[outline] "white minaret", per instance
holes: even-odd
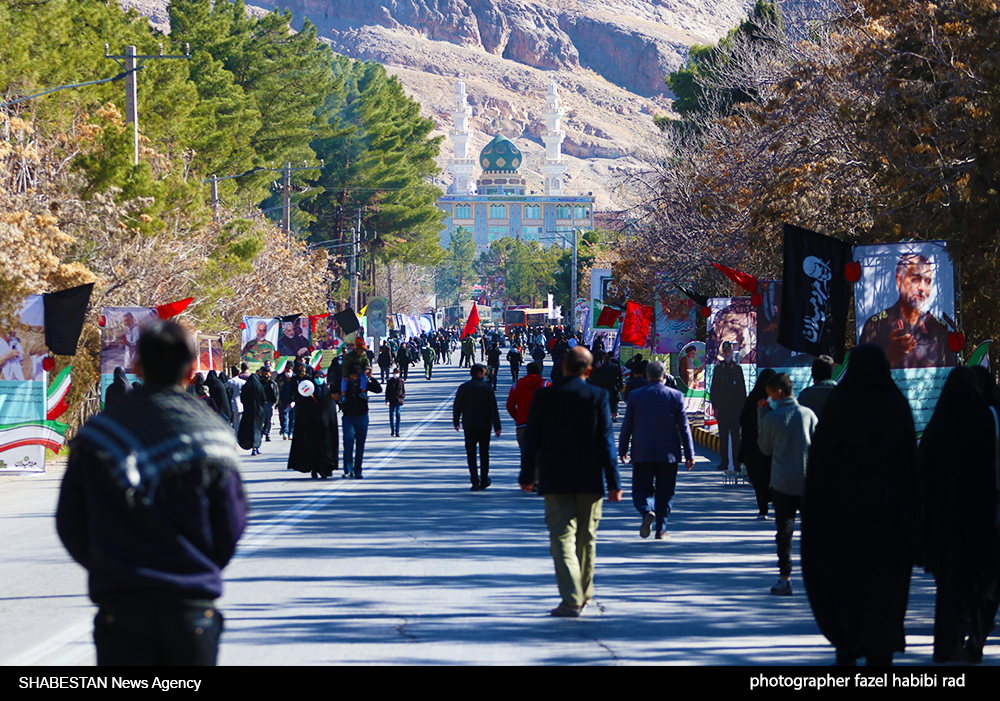
[[[469,157],[468,151],[471,134],[469,127],[469,119],[471,115],[471,108],[469,107],[462,73],[460,72],[455,86],[454,103],[451,111],[454,121],[454,129],[450,132],[449,137],[453,144],[454,157],[450,160],[448,168],[453,179],[449,194],[474,194],[475,186],[472,176],[475,163],[475,159]]]
[[[566,162],[561,158],[561,144],[567,134],[560,129],[560,119],[565,113],[560,104],[557,85],[553,74],[550,78],[547,96],[547,107],[545,113],[546,128],[541,135],[546,147],[546,154],[544,162],[541,168],[544,180],[544,193],[548,196],[559,196],[563,195],[564,175],[567,168]]]

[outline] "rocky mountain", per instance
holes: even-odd
[[[562,149],[569,159],[567,186],[570,193],[594,192],[600,209],[615,209],[609,182],[615,171],[635,165],[635,156],[656,138],[652,115],[670,110],[670,102],[663,76],[685,64],[689,45],[714,42],[744,18],[753,0],[283,0],[299,28],[307,18],[336,52],[363,60],[377,60],[395,75],[445,134],[452,126],[450,108],[456,75],[463,73],[473,111],[474,149],[482,148],[500,129],[525,153],[526,178],[542,183],[537,166],[545,151],[540,137],[548,78],[554,70],[567,114],[563,127],[568,133]],[[167,29],[166,0],[119,0],[124,7],[136,7],[160,28]],[[450,142],[444,141],[440,162],[443,167],[451,156]],[[247,6],[255,14],[266,9]]]

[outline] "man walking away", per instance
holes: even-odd
[[[145,384],[125,396],[118,405],[91,419],[72,442],[68,466],[62,484],[56,516],[57,531],[70,556],[88,570],[90,598],[99,606],[94,633],[98,665],[215,665],[223,620],[213,601],[222,594],[222,570],[231,558],[247,522],[247,508],[231,429],[200,400],[183,391],[197,352],[190,336],[176,323],[156,320],[145,326],[137,345],[137,371]]]
[[[519,483],[523,491],[533,491],[536,466],[538,470],[538,492],[545,498],[545,515],[550,534],[550,542],[562,603],[550,613],[559,617],[579,617],[593,595],[593,578],[596,550],[596,534],[601,515],[606,481],[609,501],[621,502],[622,494],[613,440],[613,433],[608,393],[584,381],[591,367],[592,355],[581,345],[565,352],[562,369],[563,380],[554,386],[538,389],[532,400],[522,456]]]
[[[518,383],[520,368],[523,362],[523,357],[520,350],[517,346],[513,346],[506,356],[506,358],[510,365],[512,379],[512,383]]]
[[[390,428],[391,437],[399,437],[401,411],[401,407],[404,403],[405,399],[405,382],[400,375],[398,369],[394,369],[392,374],[386,385],[386,404],[389,408]]]
[[[812,373],[813,385],[799,393],[798,400],[800,405],[810,409],[820,418],[826,402],[837,383],[832,378],[836,364],[830,356],[822,355],[815,359],[812,365]]]
[[[760,400],[758,407],[758,443],[762,454],[772,456],[771,480],[770,484],[775,511],[777,551],[780,577],[777,584],[771,588],[771,593],[777,595],[792,595],[792,588],[790,582],[792,541],[796,512],[801,512],[801,498],[804,492],[807,455],[818,420],[811,410],[801,406],[792,395],[792,384],[788,374],[782,373],[770,379],[766,385],[769,398]]]
[[[542,363],[532,362],[527,365],[527,375],[516,383],[511,389],[506,404],[506,409],[516,423],[516,436],[519,448],[523,449],[523,441],[527,425],[529,412],[533,396],[537,390],[551,384],[542,377]]]
[[[494,391],[485,380],[486,367],[476,363],[471,370],[472,379],[459,387],[453,407],[453,424],[457,432],[461,423],[465,436],[465,445],[472,487],[470,491],[481,491],[490,486],[489,471],[489,448],[491,426],[498,438],[501,434],[501,426],[498,408]],[[476,456],[477,445],[479,450],[481,471],[477,471]]]
[[[680,392],[665,385],[666,370],[662,362],[656,361],[646,366],[647,385],[633,389],[630,395],[620,435],[619,452],[622,463],[626,462],[631,439],[631,459],[633,467],[632,494],[634,505],[643,518],[640,533],[641,538],[647,538],[655,521],[657,540],[667,537],[663,527],[669,516],[674,498],[678,465],[682,448],[687,469],[692,470],[694,463],[694,449],[692,436],[683,405],[683,397]]]

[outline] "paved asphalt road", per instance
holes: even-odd
[[[630,470],[622,470],[627,495],[621,504],[606,503],[599,533],[595,602],[580,619],[554,619],[547,613],[558,601],[540,497],[519,492],[514,426],[501,407],[509,389],[509,373],[502,368],[499,392],[504,430],[491,449],[493,487],[471,494],[462,440],[451,426],[451,401],[468,371],[437,365],[433,381],[411,372],[400,439],[389,437],[387,409],[374,400],[363,481],[316,481],[285,469],[289,444],[275,437],[256,458],[244,453],[244,477],[253,506],[251,525],[226,573],[226,593],[220,604],[227,619],[219,663],[226,665],[427,664],[566,664],[827,665],[834,653],[816,627],[798,574],[793,575],[794,597],[778,598],[767,593],[777,576],[773,521],[759,522],[749,486],[724,486],[714,467],[719,457],[701,449],[694,472],[680,474],[669,541],[638,538],[639,518],[629,498]],[[85,573],[69,559],[56,538],[53,516],[60,476],[58,468],[43,476],[7,478],[0,485],[0,521],[5,545],[0,552],[0,623],[0,665],[89,665],[95,662],[90,634],[94,609],[87,598]],[[908,649],[897,664],[930,664],[934,582],[915,571],[907,623]],[[996,644],[986,649],[987,664],[997,660]],[[880,586],[858,572],[858,586]]]

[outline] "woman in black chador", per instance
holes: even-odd
[[[296,380],[297,385],[294,389],[296,408],[296,425],[288,461],[288,468],[304,473],[310,473],[313,479],[330,477],[338,465],[338,455],[339,441],[336,408],[336,403],[330,393],[330,389],[325,383],[326,378],[319,372],[313,380]],[[309,393],[308,385],[313,385],[310,396],[303,395],[299,388],[305,389]]]
[[[891,664],[893,654],[905,649],[904,621],[914,556],[916,517],[916,437],[910,405],[891,377],[889,362],[883,350],[870,344],[853,350],[844,377],[831,394],[810,445],[802,510],[801,560],[804,583],[817,624],[836,649],[837,663],[851,665],[861,656],[870,664]]]
[[[924,511],[922,560],[926,570],[934,575],[936,586],[933,662],[965,661],[980,662],[986,637],[993,627],[998,606],[996,588],[1000,564],[1000,544],[993,524],[996,504],[995,427],[991,404],[994,383],[985,368],[956,367],[949,375],[930,421],[923,435],[918,455],[920,469],[921,501]]]
[[[232,412],[230,399],[226,390],[226,383],[220,379],[215,370],[208,371],[205,383],[209,391],[209,395],[213,400],[217,407],[217,411],[221,418],[232,425]]]
[[[762,454],[758,446],[758,402],[768,397],[765,384],[777,374],[775,370],[768,368],[760,372],[756,383],[743,405],[739,420],[741,433],[740,452],[736,462],[742,462],[746,467],[748,477],[754,489],[758,510],[758,519],[762,520],[766,519],[770,500],[771,456]]]
[[[259,454],[262,440],[265,397],[264,387],[257,374],[252,373],[240,391],[240,399],[243,406],[243,410],[237,434],[237,442],[240,448],[251,449],[253,455]]]

